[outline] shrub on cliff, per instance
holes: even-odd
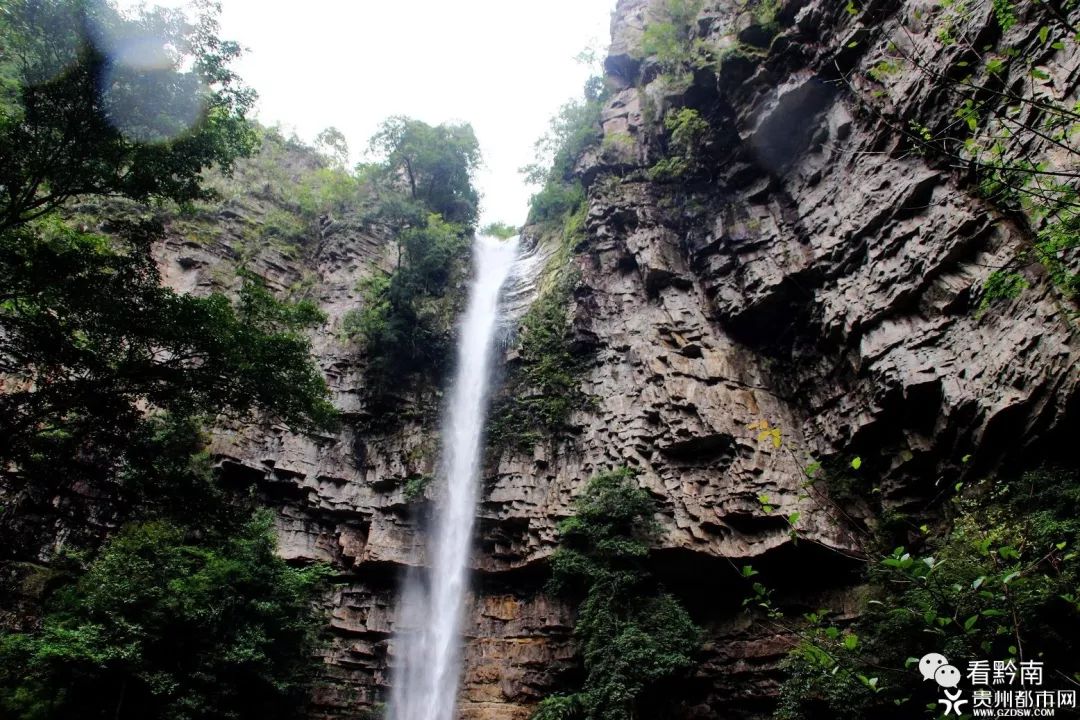
[[[385,121],[370,143],[383,159],[362,169],[375,189],[375,206],[370,217],[395,233],[398,245],[397,263],[388,276],[370,276],[359,283],[363,304],[343,317],[343,330],[347,337],[361,340],[368,366],[366,393],[370,410],[383,411],[398,400],[402,390],[414,382],[438,382],[452,356],[452,321],[460,304],[470,236],[474,228],[479,196],[471,181],[480,158],[476,137],[469,125],[430,125],[404,117],[392,117]]]
[[[1076,644],[1080,633],[1080,479],[1075,471],[1031,471],[1019,478],[987,480],[962,490],[951,505],[949,521],[938,533],[923,525],[918,546],[902,546],[881,554],[869,569],[866,603],[858,620],[842,630],[817,612],[807,615],[808,627],[799,631],[801,641],[787,661],[777,717],[783,720],[812,720],[816,718],[913,717],[933,698],[912,661],[930,652],[942,653],[955,663],[979,660],[1045,663],[1046,685],[1051,686],[1051,673],[1066,687],[1080,678]]]
[[[400,392],[405,381],[418,376],[431,380],[441,377],[452,355],[453,322],[461,297],[454,291],[463,273],[469,243],[466,228],[444,221],[440,215],[431,212],[424,224],[402,229],[398,237],[399,256],[397,267],[388,276],[376,275],[365,278],[360,284],[363,306],[348,313],[343,321],[344,332],[362,343],[368,365],[369,399],[376,405],[384,404]]]
[[[488,431],[489,445],[498,448],[513,446],[519,449],[530,450],[545,437],[553,436],[568,429],[571,413],[586,406],[586,398],[579,388],[579,377],[585,366],[585,359],[574,352],[571,346],[572,330],[568,308],[576,275],[561,268],[556,268],[555,276],[524,315],[515,341],[516,357],[508,369],[503,391],[493,405]]]
[[[566,103],[552,120],[550,129],[535,145],[540,160],[521,169],[528,183],[541,187],[530,199],[529,223],[559,221],[568,214],[576,211],[585,200],[585,192],[579,180],[574,177],[574,166],[588,148],[599,143],[602,135],[599,120],[604,95],[602,91],[596,94],[588,94],[582,99]]]
[[[647,492],[633,482],[633,472],[623,469],[594,476],[574,503],[576,514],[559,524],[560,547],[552,557],[552,589],[581,598],[574,633],[580,645],[585,674],[583,686],[574,694],[554,696],[543,701],[534,715],[535,720],[582,718],[589,720],[628,720],[639,717],[644,707],[665,704],[659,693],[664,684],[692,668],[701,633],[675,597],[664,591],[652,577],[646,565],[650,544],[656,541],[659,533],[654,502]]]

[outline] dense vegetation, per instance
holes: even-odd
[[[849,627],[831,620],[825,611],[812,612],[801,619],[788,619],[774,607],[765,621],[800,636],[801,641],[786,663],[788,676],[782,688],[778,719],[793,720],[820,718],[909,717],[934,700],[912,663],[928,652],[939,652],[958,660],[1041,661],[1054,675],[1046,684],[1065,687],[1080,679],[1076,640],[1080,635],[1080,554],[1080,479],[1075,472],[1037,471],[1015,478],[993,478],[960,490],[950,505],[949,517],[935,530],[923,524],[918,542],[889,549],[896,530],[911,530],[910,521],[896,518],[879,533],[868,570],[869,592],[862,616]]]
[[[204,454],[203,418],[275,418],[301,429],[332,426],[336,416],[302,330],[325,319],[313,304],[279,302],[250,274],[235,300],[220,294],[199,298],[164,289],[150,249],[162,230],[149,214],[109,216],[107,198],[188,205],[212,197],[203,175],[213,165],[224,174],[253,150],[257,135],[245,116],[253,97],[228,67],[239,48],[218,38],[215,15],[209,11],[193,22],[174,12],[153,9],[126,19],[105,3],[76,0],[17,0],[0,13],[0,205],[0,365],[6,378],[0,398],[0,463],[4,468],[0,522],[4,606],[29,597],[44,613],[0,634],[0,709],[7,718],[190,718],[288,717],[299,705],[311,644],[311,603],[322,571],[293,569],[277,557],[267,523],[252,519],[252,504],[221,489]],[[96,232],[66,209],[72,199],[97,205]],[[118,62],[118,44],[139,42],[152,62]],[[67,527],[54,548],[41,533]],[[83,499],[92,498],[97,510],[89,515]]]
[[[438,382],[452,357],[452,322],[463,298],[461,290],[471,235],[475,228],[479,198],[471,178],[480,161],[479,146],[470,125],[432,125],[398,116],[385,121],[370,143],[382,160],[360,168],[375,192],[372,218],[388,227],[398,238],[399,250],[395,269],[387,276],[371,276],[361,283],[363,306],[345,316],[345,333],[362,341],[368,363],[369,399],[373,411],[385,410],[397,401],[407,381]]]
[[[670,705],[670,698],[663,695],[666,684],[693,667],[700,633],[677,599],[657,584],[646,566],[650,546],[659,536],[653,499],[633,481],[634,474],[625,468],[592,477],[575,503],[575,515],[559,524],[560,546],[552,558],[552,589],[580,599],[574,633],[580,645],[585,678],[580,690],[571,694],[553,696],[542,701],[533,717],[537,720],[627,720],[649,716],[650,707]]]
[[[538,296],[523,317],[515,341],[516,358],[508,371],[503,394],[495,402],[488,428],[489,443],[496,448],[513,447],[527,451],[542,441],[568,429],[571,412],[586,407],[587,399],[579,387],[580,376],[586,364],[586,357],[572,348],[572,331],[569,309],[577,274],[570,264],[570,248],[579,239],[580,223],[571,221],[563,229],[559,247],[551,260],[547,279]]]
[[[608,93],[598,77],[587,82],[583,99],[566,104],[552,120],[549,132],[536,143],[538,161],[522,169],[527,180],[539,188],[530,201],[529,228],[550,253],[540,281],[538,296],[522,319],[515,341],[515,360],[509,367],[501,395],[495,400],[489,425],[489,443],[496,448],[530,449],[544,439],[554,437],[568,428],[571,413],[589,405],[579,386],[580,376],[587,363],[586,350],[574,347],[570,313],[573,292],[579,273],[573,259],[575,248],[584,238],[587,206],[585,189],[574,168],[585,152],[600,142],[599,112]]]
[[[54,592],[37,632],[0,636],[0,708],[18,718],[283,718],[296,717],[303,704],[312,665],[300,651],[311,645],[317,626],[309,605],[324,570],[317,566],[302,571],[288,567],[274,554],[275,544],[268,521],[254,520],[223,535],[195,538],[190,529],[161,520],[128,525],[103,548],[77,579]]]

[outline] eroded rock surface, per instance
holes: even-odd
[[[655,554],[657,572],[707,630],[701,665],[680,701],[682,717],[767,717],[778,683],[777,666],[793,639],[750,622],[740,606],[745,589],[734,567],[753,561],[791,606],[855,612],[863,533],[878,507],[904,509],[924,502],[955,482],[1024,463],[1029,454],[1049,449],[1077,422],[1078,344],[1071,307],[1033,267],[1025,269],[1031,288],[1014,301],[977,314],[977,295],[990,270],[1015,255],[1025,232],[973,195],[951,169],[906,151],[895,130],[860,103],[866,75],[899,35],[941,72],[958,62],[957,50],[934,43],[934,7],[924,2],[867,2],[857,18],[827,0],[781,1],[775,28],[764,28],[734,0],[705,3],[694,32],[725,60],[676,89],[636,50],[651,8],[645,0],[621,0],[613,20],[613,42],[606,69],[615,91],[601,116],[606,136],[631,139],[615,157],[592,152],[579,168],[590,185],[586,237],[573,255],[582,276],[574,292],[574,324],[595,346],[581,389],[595,401],[573,417],[574,431],[529,453],[506,453],[489,464],[481,507],[460,716],[472,719],[524,719],[537,701],[573,676],[572,609],[544,592],[545,564],[575,494],[595,471],[632,465],[661,508],[665,540]],[[298,562],[328,560],[340,573],[327,605],[331,638],[312,717],[354,717],[388,696],[396,587],[403,568],[419,562],[425,504],[405,501],[404,480],[432,472],[439,448],[435,421],[419,414],[386,433],[364,430],[362,358],[338,333],[341,315],[359,302],[355,281],[388,261],[392,240],[347,219],[328,219],[302,258],[287,258],[269,248],[254,258],[254,269],[283,290],[306,278],[305,292],[329,312],[330,322],[315,338],[319,358],[348,421],[336,437],[306,437],[272,427],[221,431],[213,444],[228,479],[256,485],[278,512],[283,555]],[[698,108],[713,126],[708,172],[683,188],[651,181],[643,172],[663,151],[662,110],[682,105]],[[249,218],[222,218],[220,235],[207,245],[175,234],[160,252],[169,283],[196,292],[213,285],[215,269],[231,255],[230,227]],[[948,115],[925,74],[901,70],[882,82],[883,102],[909,104],[927,124]],[[857,500],[841,508],[821,483],[808,485],[804,470],[812,458],[844,465],[859,456]],[[1055,95],[1074,102],[1080,56],[1046,51]],[[975,32],[992,33],[991,2],[970,2]],[[1009,33],[1022,43],[1039,29],[1024,17]]]

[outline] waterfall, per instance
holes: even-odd
[[[395,671],[390,706],[390,720],[450,720],[454,711],[461,670],[461,629],[468,586],[468,572],[482,449],[481,444],[491,375],[492,347],[500,319],[500,296],[504,285],[513,273],[517,256],[517,238],[504,241],[482,236],[474,244],[474,274],[458,342],[456,371],[443,421],[439,496],[427,549],[427,572],[413,572],[406,578],[402,594],[395,652],[399,657]]]

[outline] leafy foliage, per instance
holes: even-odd
[[[397,402],[408,378],[438,381],[451,354],[452,320],[462,298],[459,293],[480,196],[472,185],[472,174],[481,160],[476,139],[469,125],[430,125],[401,116],[387,119],[371,141],[372,148],[382,154],[382,160],[361,170],[373,183],[377,202],[371,217],[396,232],[399,250],[396,268],[386,277],[367,277],[360,284],[364,304],[344,317],[343,331],[362,342],[368,362],[368,399],[371,410],[385,410]]]
[[[648,176],[654,181],[679,181],[700,170],[704,160],[704,150],[711,131],[709,124],[696,109],[684,107],[672,112],[665,117],[664,124],[670,135],[667,157],[660,160],[649,169]]]
[[[694,67],[703,67],[708,61],[704,46],[693,38],[694,24],[702,7],[702,0],[664,0],[656,9],[657,17],[651,18],[646,24],[641,40],[640,53],[657,61],[663,72],[676,76],[681,76]]]
[[[811,613],[809,630],[787,664],[789,675],[782,689],[779,719],[794,720],[822,717],[907,717],[924,702],[919,675],[909,661],[933,650],[949,657],[1026,660],[1036,658],[1067,675],[1080,671],[1076,661],[1076,638],[1080,636],[1080,555],[1080,481],[1075,472],[1037,471],[1013,480],[985,481],[954,499],[952,521],[937,535],[924,526],[925,541],[920,549],[898,547],[884,554],[869,575],[872,591],[860,620],[847,632],[825,622],[824,613]]]
[[[585,365],[585,358],[571,347],[572,331],[568,310],[572,289],[577,277],[573,272],[558,272],[552,282],[540,295],[523,317],[516,341],[516,358],[509,370],[504,394],[494,405],[488,432],[490,444],[495,447],[514,446],[521,449],[530,449],[545,437],[567,429],[570,413],[585,406],[585,398],[579,387],[579,376]]]
[[[415,475],[408,477],[403,487],[403,498],[408,503],[414,503],[424,498],[428,488],[433,481],[433,477],[429,475]]]
[[[575,211],[583,204],[585,197],[584,189],[574,174],[574,166],[585,151],[600,141],[601,134],[599,120],[603,94],[567,103],[553,119],[549,132],[536,143],[539,160],[523,169],[527,181],[542,188],[530,199],[529,223],[560,222],[566,215]]]
[[[155,198],[185,202],[208,196],[201,184],[201,172],[214,163],[228,172],[236,158],[250,154],[256,137],[244,116],[254,102],[254,93],[244,87],[228,65],[241,53],[238,44],[218,39],[216,14],[207,11],[193,24],[176,12],[157,9],[126,19],[107,3],[84,0],[14,0],[0,16],[0,44],[5,47],[0,74],[10,78],[0,110],[0,230],[9,229],[50,212],[75,195],[120,195],[140,200]],[[134,42],[153,58],[141,64],[114,61],[120,47]]]
[[[200,299],[164,288],[148,248],[159,228],[140,224],[116,225],[117,240],[77,231],[57,220],[0,235],[0,280],[4,287],[0,309],[0,357],[24,384],[0,396],[5,459],[25,463],[45,442],[54,447],[59,432],[84,448],[89,441],[110,454],[140,422],[146,405],[181,415],[226,412],[241,416],[256,408],[300,427],[326,425],[334,419],[324,380],[310,361],[308,341],[299,331],[322,320],[322,315],[311,303],[287,304],[278,302],[250,275],[235,306],[222,294]]]
[[[311,302],[281,303],[254,276],[246,275],[237,299],[218,294],[200,298],[165,289],[150,250],[163,229],[144,212],[128,212],[134,202],[152,199],[189,208],[211,196],[202,172],[214,163],[225,175],[251,149],[256,133],[243,117],[253,98],[227,67],[240,49],[217,38],[214,5],[192,25],[180,14],[155,9],[127,19],[106,3],[77,0],[19,0],[0,12],[0,205],[0,360],[5,378],[0,398],[4,505],[0,511],[4,567],[22,564],[51,538],[64,547],[41,572],[40,592],[54,591],[38,628],[0,636],[0,714],[28,718],[199,718],[288,717],[297,707],[311,650],[311,601],[320,570],[292,570],[276,557],[267,520],[249,521],[251,506],[240,502],[214,479],[201,428],[207,417],[249,418],[256,413],[304,429],[330,427],[336,416],[304,332],[326,319]],[[112,42],[135,42],[152,63],[135,66],[110,53]],[[127,524],[99,553],[103,535]],[[94,517],[87,517],[83,498],[93,498]],[[57,207],[78,196],[79,209]],[[7,586],[0,601],[8,611]]]
[[[573,695],[552,697],[541,703],[534,718],[585,718],[589,720],[621,720],[639,717],[640,710],[656,698],[662,685],[693,667],[693,655],[699,643],[699,631],[675,597],[663,591],[651,577],[645,565],[650,545],[660,531],[654,518],[655,507],[649,493],[633,484],[631,471],[624,469],[592,477],[575,503],[576,514],[559,525],[561,546],[552,557],[552,587],[559,591],[583,593],[574,633],[581,645],[586,678],[582,689]]]
[[[452,323],[460,298],[451,290],[463,271],[464,258],[468,249],[468,239],[463,228],[445,221],[437,214],[431,213],[424,224],[404,229],[397,238],[401,254],[396,270],[388,276],[372,276],[362,282],[363,307],[347,315],[344,329],[362,341],[369,364],[369,380],[375,387],[375,401],[388,401],[403,378],[418,374],[440,377],[452,352]]]
[[[303,701],[305,652],[311,651],[316,629],[309,606],[326,571],[320,567],[292,569],[276,556],[268,517],[242,525],[236,534],[194,541],[191,530],[163,521],[130,525],[110,541],[78,581],[55,594],[38,632],[0,635],[0,709],[22,718],[217,718],[292,717]]]
[[[493,237],[504,240],[513,237],[518,234],[519,228],[504,223],[496,222],[492,222],[480,229],[480,234]]]
[[[476,219],[479,196],[472,184],[472,174],[480,163],[479,145],[469,124],[432,126],[400,115],[386,119],[371,140],[371,148],[383,156],[382,169],[391,177],[402,176],[410,200],[441,216],[445,221],[472,226]]]

